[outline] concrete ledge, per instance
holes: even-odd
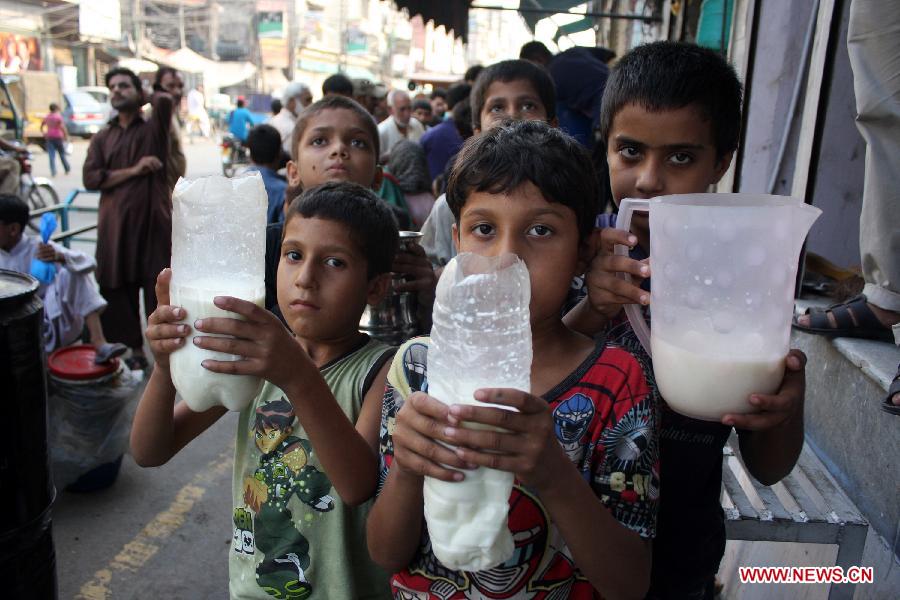
[[[900,469],[897,462],[900,457],[900,419],[881,410],[880,403],[900,361],[900,350],[890,344],[860,340],[840,339],[833,342],[826,338],[794,331],[790,346],[804,351],[808,355],[805,412],[806,438],[829,471],[879,534],[891,544],[895,554],[900,556],[900,540],[898,534],[900,519],[900,505],[897,501],[897,491],[900,487]]]

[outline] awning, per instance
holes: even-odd
[[[420,15],[426,23],[431,20],[438,26],[442,25],[448,30],[452,30],[455,36],[466,40],[468,32],[468,11],[472,0],[446,0],[439,2],[424,0],[395,0],[396,5],[401,9],[406,8],[411,16]]]
[[[257,69],[251,62],[215,61],[208,59],[188,48],[182,48],[171,52],[155,47],[147,56],[153,60],[163,65],[169,66],[184,72],[202,74],[205,86],[214,90],[234,85],[244,81],[255,74]]]
[[[545,12],[533,12],[527,11],[521,12],[523,18],[527,25],[533,31],[538,21],[549,16],[553,13],[566,13],[573,7],[581,4],[585,4],[585,0],[520,0],[519,5],[520,9],[537,9]],[[577,31],[582,31],[588,29],[586,27]],[[569,31],[565,33],[574,33],[575,31]],[[486,1],[479,4],[486,4]]]

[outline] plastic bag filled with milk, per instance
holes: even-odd
[[[428,360],[428,394],[447,404],[482,404],[473,399],[474,390],[487,387],[513,388],[529,392],[532,357],[532,344],[529,314],[530,282],[526,265],[512,253],[491,258],[463,252],[446,265],[437,287]],[[462,482],[446,482],[426,477],[424,484],[424,512],[434,554],[448,568],[466,571],[477,571],[491,568],[512,557],[514,546],[507,522],[509,497],[514,478],[512,473],[481,467],[473,471],[467,471]]]
[[[240,318],[237,314],[220,310],[212,303],[215,296],[233,296],[263,306],[265,293],[264,271],[267,195],[259,172],[231,179],[218,175],[190,180],[180,179],[174,188],[170,300],[172,305],[182,307],[187,313],[183,322],[190,324],[199,319],[214,317]],[[258,393],[263,382],[258,377],[215,373],[200,366],[203,360],[238,360],[237,356],[198,348],[189,341],[170,356],[170,369],[173,382],[178,392],[192,410],[200,412],[220,404],[231,410],[242,410]]]

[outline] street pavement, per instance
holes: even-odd
[[[125,456],[117,482],[106,490],[79,494],[59,490],[52,514],[60,598],[92,600],[114,599],[217,600],[228,598],[228,553],[231,541],[231,474],[237,413],[228,414],[161,468],[139,468],[129,454]],[[219,153],[214,141],[199,141],[185,145],[189,177],[220,173]],[[53,182],[62,201],[70,191],[81,188],[81,170],[88,145],[86,141],[76,140],[71,160],[72,172],[65,176],[60,165]],[[50,176],[47,155],[35,151],[33,168],[35,176]],[[73,214],[71,228],[96,221],[96,213]],[[75,204],[96,207],[100,196],[96,194],[80,194]],[[93,254],[93,243],[74,243],[73,247]]]

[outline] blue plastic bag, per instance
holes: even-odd
[[[43,284],[50,284],[54,279],[58,268],[52,263],[42,261],[35,258],[32,261],[30,269],[31,274]],[[55,214],[51,213],[45,213],[41,219],[41,240],[46,244],[57,227],[57,220]]]

